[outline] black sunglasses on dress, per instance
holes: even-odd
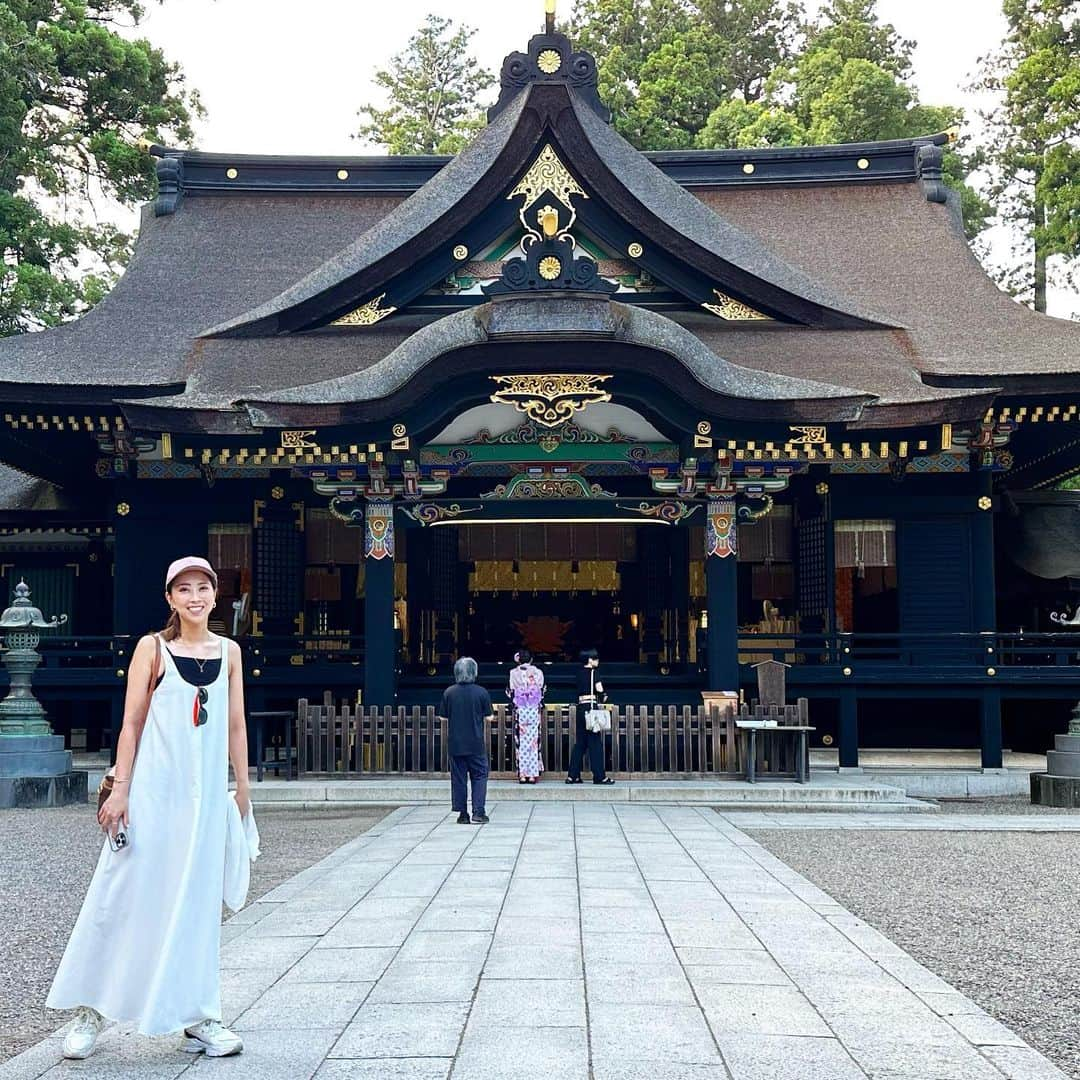
[[[198,687],[196,699],[193,704],[193,725],[196,727],[201,726],[206,724],[208,720],[208,715],[206,707],[208,700],[208,689],[205,687]]]

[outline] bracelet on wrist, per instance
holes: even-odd
[[[114,786],[118,784],[126,784],[130,782],[130,778],[119,779],[114,777],[113,782]]]

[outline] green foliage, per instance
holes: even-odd
[[[384,109],[368,104],[361,107],[360,114],[368,116],[368,122],[360,126],[357,136],[382,144],[390,154],[438,154],[458,152],[485,122],[477,100],[495,83],[492,74],[479,66],[467,50],[476,30],[468,27],[455,28],[452,21],[429,15],[403,51],[393,57],[388,68],[377,71],[374,81],[387,92],[388,103]]]
[[[156,141],[191,140],[190,117],[200,110],[197,96],[185,89],[179,69],[146,41],[124,39],[113,29],[119,19],[137,23],[144,12],[136,0],[0,0],[0,245],[4,254],[0,275],[0,336],[51,326],[84,311],[98,300],[129,254],[131,239],[114,228],[89,221],[83,208],[97,193],[131,203],[151,196],[154,186],[152,160],[135,145],[140,136]],[[87,261],[98,262],[102,272],[89,275],[81,272]]]
[[[746,102],[736,97],[722,103],[711,114],[696,139],[698,147],[717,147],[744,148],[805,145],[808,141],[806,131],[792,112],[780,106],[771,106],[756,102]]]
[[[1011,292],[1031,302],[1037,311],[1046,311],[1047,259],[1062,255],[1061,277],[1075,282],[1080,194],[1080,18],[1075,0],[1004,0],[1002,7],[1009,29],[1000,49],[984,61],[979,87],[996,93],[1002,104],[984,115],[987,137],[981,160],[990,178],[987,189],[1003,222],[1013,227],[1015,238],[1011,261],[999,268],[999,279]]]
[[[799,5],[766,0],[738,4],[706,0],[674,6],[631,0],[580,0],[577,10],[583,37],[599,59],[602,84],[609,81],[620,98],[614,121],[621,132],[639,148],[739,148],[869,141],[915,137],[957,126],[963,118],[959,109],[921,105],[909,81],[913,45],[876,16],[876,0],[831,0],[812,24],[803,25]],[[943,179],[959,192],[967,233],[973,237],[985,227],[993,207],[964,181],[973,164],[958,148],[947,150]],[[604,48],[622,47],[615,71]],[[644,56],[630,46],[659,41]],[[637,25],[643,30],[637,39],[631,29]]]
[[[684,36],[691,27],[691,10],[686,0],[577,0],[570,21],[559,29],[571,38],[576,48],[591,52],[599,62],[599,96],[611,110],[616,128],[636,145],[643,145],[641,128],[649,124],[649,116],[637,108],[642,80],[642,69],[649,59],[664,48],[680,48]],[[701,73],[696,71],[693,81],[695,87],[701,80]]]
[[[635,145],[653,150],[693,147],[714,109],[734,98],[750,103],[761,99],[774,68],[793,58],[802,11],[801,5],[790,0],[612,0],[577,0],[570,21],[562,28],[577,46],[598,57],[600,98],[611,108],[616,129]]]

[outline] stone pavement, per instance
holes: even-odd
[[[722,815],[729,823],[742,829],[761,830],[802,830],[811,829],[932,831],[1037,832],[1080,832],[1080,811],[1048,813],[1002,814],[980,814],[914,815],[907,813],[820,812],[776,813],[754,810],[725,810]]]
[[[225,1019],[243,1033],[248,1048],[240,1058],[212,1060],[181,1055],[176,1037],[146,1040],[112,1027],[89,1062],[59,1064],[59,1034],[0,1067],[0,1080],[86,1076],[100,1078],[248,1077],[266,1080],[522,1080],[552,1076],[565,1080],[979,1080],[1063,1078],[1063,1074],[972,1003],[709,808],[586,803],[506,803],[494,807],[488,827],[460,826],[441,807],[404,807],[227,922],[222,955]]]

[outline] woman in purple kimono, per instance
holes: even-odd
[[[536,784],[544,769],[540,749],[540,734],[541,708],[545,685],[543,672],[532,664],[532,656],[530,651],[524,649],[516,653],[514,658],[517,665],[510,673],[507,693],[513,704],[519,778],[520,784]]]

